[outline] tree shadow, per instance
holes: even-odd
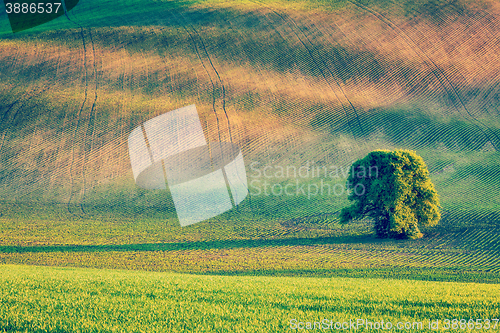
[[[26,253],[49,252],[102,252],[125,251],[172,251],[195,250],[225,249],[246,248],[276,247],[289,246],[305,246],[335,244],[342,244],[377,243],[386,241],[387,240],[378,239],[371,235],[356,235],[352,236],[309,238],[273,239],[254,239],[232,240],[199,241],[193,242],[161,243],[131,244],[101,245],[57,245],[35,246],[0,246],[0,253]]]

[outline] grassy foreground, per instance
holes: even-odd
[[[484,284],[367,279],[331,278],[199,276],[195,275],[114,270],[81,269],[7,265],[1,265],[0,270],[0,331],[9,332],[265,332],[302,331],[298,329],[299,321],[306,327],[307,323],[322,322],[323,328],[332,323],[353,321],[361,319],[366,321],[357,331],[372,331],[366,328],[366,322],[403,323],[411,323],[414,329],[403,329],[398,331],[428,331],[429,321],[439,320],[440,328],[444,327],[446,319],[484,319],[491,319],[489,331],[494,331],[495,319],[500,317],[500,286]],[[422,329],[416,328],[421,321]]]

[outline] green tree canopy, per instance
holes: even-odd
[[[377,236],[384,238],[418,238],[423,237],[418,226],[434,226],[440,221],[440,207],[437,193],[429,177],[429,172],[422,158],[413,151],[405,150],[377,150],[370,153],[365,157],[355,162],[350,169],[347,185],[350,190],[348,200],[353,201],[352,205],[341,210],[340,217],[341,223],[346,223],[354,219],[359,219],[366,216],[374,219],[374,226]]]

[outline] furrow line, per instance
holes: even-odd
[[[355,0],[348,0],[349,2],[362,9],[370,13],[400,35],[411,49],[415,52],[432,71],[446,92],[448,92],[445,82],[449,86],[454,94],[458,99],[462,107],[472,120],[472,122],[483,134],[493,146],[497,152],[498,148],[488,135],[479,125],[474,123],[474,121],[484,126],[500,143],[500,138],[488,127],[470,113],[458,91],[448,78],[442,69],[419,47],[417,43],[394,23],[382,14],[362,4]],[[459,113],[461,114],[458,108],[453,101],[453,104]],[[432,64],[433,70],[428,62]],[[450,100],[454,100],[450,98]]]

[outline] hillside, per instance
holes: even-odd
[[[5,13],[0,13],[0,234],[0,263],[168,271],[184,273],[372,277],[498,283],[500,236],[500,185],[499,36],[500,9],[496,1],[162,1],[83,1],[65,16],[38,27],[12,34]],[[236,208],[209,220],[181,229],[169,191],[140,189],[135,185],[126,141],[133,128],[158,115],[190,104],[196,104],[207,141],[231,141],[242,148],[251,195]],[[443,218],[439,226],[423,230],[426,237],[417,241],[383,241],[372,238],[369,220],[341,227],[334,213],[348,203],[343,187],[350,164],[373,149],[414,149],[427,163],[443,208]],[[334,193],[313,192],[325,183]],[[278,191],[289,184],[296,187],[289,195]],[[305,176],[279,170],[305,171]]]
[[[344,167],[373,149],[415,149],[426,161],[442,202],[445,226],[497,226],[500,220],[499,171],[500,127],[499,106],[499,7],[496,1],[237,1],[156,1],[136,2],[124,0],[115,2],[83,1],[66,16],[27,31],[12,34],[4,12],[0,18],[0,116],[0,191],[5,218],[10,218],[8,212],[26,208],[26,213],[50,211],[65,218],[89,218],[119,214],[141,218],[154,216],[160,224],[175,225],[176,218],[169,192],[141,190],[134,185],[126,141],[131,130],[148,119],[185,105],[196,104],[208,141],[232,141],[242,148],[249,182],[256,180],[252,198],[222,217],[222,221],[249,220],[270,232],[277,222],[331,214],[347,204],[346,195],[255,195],[262,184],[257,172],[265,167]],[[316,185],[320,179],[342,185],[346,178],[308,177],[299,181]],[[296,181],[291,175],[270,177],[271,185]],[[210,228],[210,222],[203,223],[202,228]]]

